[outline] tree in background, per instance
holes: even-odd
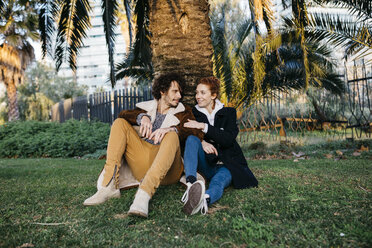
[[[70,78],[59,77],[56,73],[55,69],[52,67],[40,62],[36,62],[31,68],[28,68],[25,74],[24,83],[18,87],[18,92],[19,114],[21,120],[33,120],[46,121],[50,120],[50,110],[52,105],[61,100],[75,97],[85,95],[87,94],[87,86],[81,85],[77,85],[75,81]],[[4,111],[0,114],[0,119],[7,120]]]
[[[37,20],[36,5],[35,1],[27,1],[23,0],[17,1],[12,0],[6,1],[1,0],[0,5],[0,79],[6,86],[7,95],[9,106],[8,117],[8,121],[19,120],[19,112],[17,98],[17,88],[23,81],[25,71],[28,65],[34,58],[34,50],[30,43],[30,39],[37,40],[39,36],[37,32]]]

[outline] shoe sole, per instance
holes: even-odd
[[[183,207],[183,212],[187,214],[187,215],[191,215],[195,214],[198,210],[196,208],[200,205],[203,200],[203,199],[205,192],[205,187],[203,183],[197,181],[190,187],[189,192],[189,196],[187,201]],[[197,196],[201,196],[198,198],[200,199],[193,197],[195,193]],[[200,186],[200,189],[196,188],[196,187]],[[197,191],[201,190],[200,191],[200,192]]]
[[[84,201],[83,205],[86,206],[93,206],[102,204],[108,200],[114,198],[120,198],[121,195],[119,191],[119,194],[114,194],[113,196],[109,197],[105,200],[101,202],[85,203]]]
[[[146,218],[149,216],[144,213],[139,211],[131,210],[132,211],[128,211],[128,215],[131,216],[138,216]]]

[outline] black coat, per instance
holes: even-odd
[[[236,109],[229,107],[224,107],[215,114],[214,127],[210,125],[206,115],[195,108],[193,108],[193,113],[197,121],[205,123],[208,125],[208,130],[204,137],[204,140],[214,145],[218,152],[218,160],[216,157],[215,162],[219,160],[223,162],[225,166],[232,173],[232,181],[235,188],[241,188],[256,187],[258,186],[258,182],[252,172],[248,167],[246,160],[240,147],[236,140],[239,130],[236,121]],[[210,164],[214,159],[210,156],[206,154],[207,159]]]

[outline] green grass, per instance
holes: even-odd
[[[211,208],[208,215],[186,216],[182,213],[180,199],[185,190],[178,184],[160,188],[151,200],[149,218],[130,217],[126,215],[136,190],[122,191],[122,198],[113,199],[102,205],[91,207],[83,207],[82,202],[95,192],[96,178],[105,161],[98,160],[56,159],[0,159],[0,247],[16,247],[27,243],[39,247],[175,247],[269,247],[273,246],[286,247],[371,247],[372,243],[372,200],[371,196],[372,182],[371,178],[372,164],[370,158],[340,160],[311,158],[297,162],[291,160],[249,161],[251,168],[258,177],[260,184],[258,188],[241,190],[227,189],[222,199]]]

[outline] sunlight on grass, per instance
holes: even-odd
[[[178,184],[159,188],[150,203],[150,213],[148,219],[127,216],[127,212],[135,193],[135,189],[122,191],[122,198],[111,200],[102,205],[91,207],[83,207],[82,202],[94,192],[96,179],[104,160],[50,159],[0,159],[0,175],[1,205],[0,230],[1,234],[0,247],[14,247],[29,243],[37,247],[68,246],[97,246],[142,247],[150,245],[160,247],[188,246],[193,247],[250,247],[269,246],[312,247],[316,246],[367,247],[372,241],[370,229],[371,217],[371,175],[372,163],[366,159],[348,159],[336,161],[332,159],[308,159],[295,162],[291,160],[249,161],[250,166],[260,182],[259,188],[238,190],[229,187],[220,201],[212,206],[206,216],[199,215],[187,216],[183,214],[180,199],[185,188]]]

